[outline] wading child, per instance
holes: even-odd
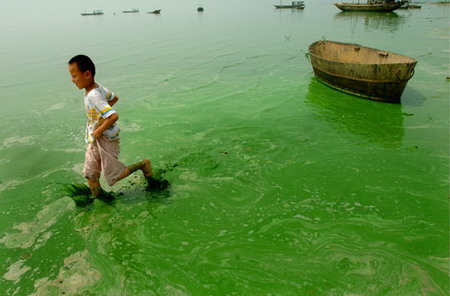
[[[85,110],[88,119],[85,140],[88,144],[86,153],[83,174],[86,179],[87,177],[89,187],[94,198],[98,197],[102,190],[99,180],[102,171],[107,182],[111,186],[138,170],[142,170],[144,176],[149,183],[153,181],[150,161],[146,159],[131,165],[127,166],[118,160],[119,150],[119,134],[120,130],[117,124],[118,114],[112,107],[118,101],[118,97],[113,93],[95,81],[95,66],[91,59],[84,55],[78,55],[69,60],[68,67],[72,82],[80,89],[85,89],[84,100]]]

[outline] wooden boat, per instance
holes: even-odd
[[[309,46],[309,53],[310,59],[315,75],[319,81],[331,87],[341,91],[362,97],[375,100],[398,103],[405,87],[408,81],[414,74],[414,68],[417,62],[415,59],[394,53],[362,46],[357,44],[353,44],[330,41],[316,41]]]
[[[80,14],[83,16],[99,15],[103,15],[104,14],[102,10],[94,10],[91,12],[86,12]]]
[[[139,9],[138,8],[134,8],[130,10],[124,10],[123,13],[138,13],[139,11]]]
[[[393,11],[399,8],[403,5],[403,2],[385,2],[381,1],[383,2],[379,2],[357,3],[334,3],[334,5],[338,8],[343,11],[369,11],[388,12]]]
[[[304,9],[304,2],[302,1],[294,1],[290,4],[292,5],[283,5],[280,1],[280,5],[273,5],[278,9],[283,9],[287,8],[296,9]]]
[[[155,11],[148,12],[148,14],[160,14],[161,10],[153,10]]]

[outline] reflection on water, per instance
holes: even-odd
[[[401,97],[401,104],[404,106],[422,106],[425,100],[425,99],[424,95],[412,87],[406,86],[406,87]]]
[[[353,11],[347,11],[335,14],[335,20],[338,21],[350,22],[351,27],[353,31],[357,27],[363,26],[367,29],[375,30],[379,30],[389,32],[395,32],[399,30],[405,23],[406,18],[404,16],[400,16],[394,12],[375,12]]]
[[[348,95],[332,89],[320,83],[316,78],[312,78],[305,101],[319,111],[321,116],[334,125],[341,127],[357,135],[362,136],[368,141],[382,144],[383,146],[392,148],[401,146],[404,135],[403,116],[401,105],[376,102]]]

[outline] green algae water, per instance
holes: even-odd
[[[0,295],[406,295],[448,295],[449,287],[449,120],[449,6],[424,2],[419,10],[399,10],[392,13],[342,13],[328,0],[305,1],[305,10],[277,10],[272,6],[280,1],[203,0],[204,13],[197,13],[198,1],[66,1],[44,0],[1,4],[0,17],[0,117]],[[63,185],[83,183],[82,172],[85,146],[82,92],[71,83],[67,68],[67,60],[80,52],[91,56],[97,65],[97,79],[121,98],[115,107],[121,118],[121,160],[131,164],[147,156],[171,184],[166,190],[147,191],[141,173],[106,188],[117,196],[110,204],[98,199],[85,207],[77,207]],[[417,59],[416,71],[405,90],[401,104],[386,104],[357,98],[329,88],[315,80],[306,52],[312,42],[323,39],[350,42],[407,55]],[[79,13],[103,8],[103,16],[83,17]],[[122,14],[122,9],[141,8],[138,14]],[[145,13],[160,8],[161,16]]]

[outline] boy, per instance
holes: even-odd
[[[123,179],[137,170],[142,170],[145,178],[150,182],[152,181],[152,171],[150,161],[146,159],[131,165],[127,166],[118,160],[118,155],[120,151],[119,142],[119,134],[120,130],[117,124],[118,114],[112,107],[118,100],[118,97],[101,85],[95,81],[95,65],[89,57],[84,55],[77,55],[68,61],[68,68],[72,78],[72,82],[80,89],[85,89],[84,102],[85,108],[88,119],[85,141],[88,143],[85,159],[83,174],[87,181],[93,198],[98,197],[102,190],[99,180],[102,171],[108,184],[112,186],[118,181]]]

